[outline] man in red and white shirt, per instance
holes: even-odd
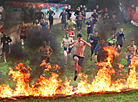
[[[67,31],[65,32],[69,34],[69,36],[70,38],[71,36],[72,40],[75,35],[74,31],[70,29],[72,28],[69,26]]]

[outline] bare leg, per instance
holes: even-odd
[[[75,63],[74,62],[75,72],[74,81],[76,81],[77,77],[78,72],[77,74],[78,62],[79,61],[78,57],[74,57]]]
[[[94,60],[95,58],[95,62],[97,62],[97,55],[95,55]]]
[[[68,56],[69,60],[71,57],[71,53],[69,53]]]
[[[78,66],[78,74],[79,74],[81,70],[81,66]]]
[[[6,61],[6,57],[5,52],[3,52],[3,57],[5,63]]]
[[[64,51],[64,56],[65,66],[67,63],[67,53],[68,52]]]

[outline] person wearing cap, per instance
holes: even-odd
[[[67,55],[70,60],[71,54],[72,46],[69,46],[69,44],[73,42],[73,40],[70,36],[69,38],[69,33],[66,33],[65,35],[65,39],[64,37],[61,43],[61,50],[63,46],[64,43],[64,57],[65,65],[67,65]]]
[[[86,14],[87,9],[85,5],[84,6],[83,5],[84,9],[83,15],[84,17],[83,21],[85,24]]]
[[[91,45],[82,39],[82,34],[79,33],[77,36],[77,40],[72,42],[72,43],[69,44],[69,46],[74,45],[75,47],[74,55],[73,56],[73,60],[75,61],[74,65],[75,69],[74,81],[76,81],[77,77],[81,70],[82,65],[84,58],[83,54],[85,49],[85,46],[91,47]]]

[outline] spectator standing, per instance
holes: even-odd
[[[0,33],[3,33],[4,31],[4,22],[2,22],[0,28]]]
[[[0,22],[2,20],[3,16],[2,16],[4,9],[1,5],[0,8]]]

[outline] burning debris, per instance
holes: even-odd
[[[112,65],[113,61],[114,58],[119,56],[120,54],[117,52],[116,52],[115,48],[111,47],[104,47],[104,50],[108,53],[108,57],[106,58],[106,62],[103,62],[97,63],[97,66],[100,67],[96,77],[95,77],[91,83],[88,83],[87,79],[88,75],[84,74],[79,74],[80,82],[78,83],[77,84],[75,88],[72,88],[74,87],[69,84],[71,84],[71,80],[67,78],[66,77],[64,82],[63,83],[61,79],[58,79],[60,66],[56,65],[53,67],[51,67],[49,63],[47,65],[44,60],[40,66],[44,66],[46,67],[45,71],[49,71],[51,73],[51,77],[43,77],[42,74],[33,85],[31,85],[29,84],[30,72],[31,68],[27,68],[21,63],[19,63],[16,67],[16,69],[19,71],[13,71],[13,69],[11,67],[9,73],[14,81],[16,81],[16,85],[15,89],[13,89],[8,85],[3,85],[5,84],[0,85],[0,95],[1,99],[12,99],[14,100],[19,98],[20,97],[32,97],[36,98],[39,97],[48,98],[67,97],[71,98],[70,97],[86,95],[93,93],[111,93],[115,92],[118,93],[130,90],[137,90],[138,88],[138,81],[137,76],[138,78],[138,72],[137,74],[136,69],[138,65],[138,57],[136,56],[131,59],[131,63],[129,66],[130,70],[131,68],[130,74],[127,78],[126,80],[121,78],[114,81],[111,78],[111,76],[115,74],[115,71]],[[123,68],[124,66],[118,63],[120,74],[123,70]]]

